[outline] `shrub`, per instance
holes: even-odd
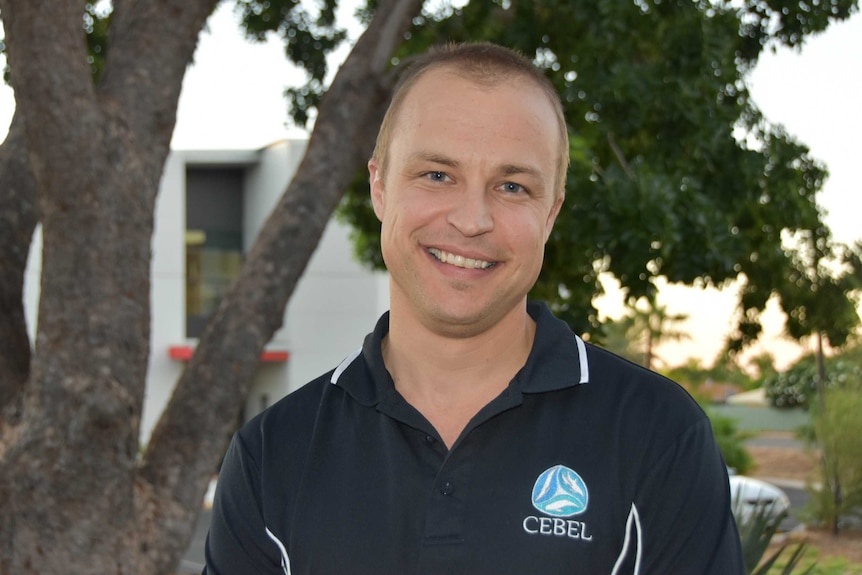
[[[726,465],[739,474],[743,474],[750,470],[753,464],[753,460],[744,446],[744,442],[750,434],[739,431],[735,419],[714,413],[708,412],[717,443]]]
[[[740,511],[742,503],[738,497],[733,498],[733,510],[740,536],[745,572],[750,575],[765,575],[778,572],[782,575],[790,575],[799,567],[806,548],[805,542],[799,543],[792,551],[784,564],[780,566],[779,561],[785,558],[784,553],[788,545],[783,546],[766,559],[762,558],[780,523],[787,515],[786,510],[776,514],[770,506],[760,506],[754,509],[753,513],[745,514]],[[811,565],[800,575],[807,575],[811,573],[815,566]]]
[[[817,411],[814,416],[815,434],[824,458],[822,486],[813,490],[809,506],[810,515],[820,524],[837,528],[843,520],[853,517],[862,518],[862,433],[862,394],[855,385],[828,389],[825,395],[825,409]],[[836,487],[841,488],[836,495]]]
[[[765,379],[763,385],[767,399],[773,407],[779,408],[808,407],[816,392],[816,384],[817,372],[816,365],[808,362],[800,362],[784,372],[778,373]]]
[[[769,403],[777,408],[810,407],[814,402],[816,395],[817,367],[813,357],[809,357],[802,360],[786,371],[772,375],[764,380],[763,386]],[[829,361],[825,385],[826,389],[835,387],[848,388],[859,388],[859,382],[862,382],[862,366],[853,361],[847,361],[837,358]]]

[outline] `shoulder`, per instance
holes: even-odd
[[[646,454],[650,452],[654,456],[675,444],[697,429],[711,436],[711,425],[708,417],[702,408],[681,385],[662,375],[646,369],[597,346],[587,344],[587,351],[590,370],[589,381],[580,387],[581,400],[591,405],[603,420],[595,423],[605,429],[613,429],[622,442]]]
[[[332,386],[329,381],[332,372],[328,372],[297,389],[258,414],[241,426],[237,434],[246,449],[253,454],[263,451],[271,452],[275,444],[274,438],[292,438],[289,442],[278,442],[284,444],[303,445],[303,438],[310,434],[315,422],[321,401]]]
[[[587,344],[590,369],[590,377],[589,386],[603,388],[614,394],[617,402],[635,401],[644,406],[646,412],[648,407],[655,409],[673,407],[675,412],[689,413],[698,420],[706,417],[702,409],[687,391],[678,383],[660,374],[645,368],[595,345]]]

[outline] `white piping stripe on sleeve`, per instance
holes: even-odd
[[[639,575],[641,567],[642,555],[642,537],[641,526],[638,512],[635,504],[633,502],[626,524],[626,534],[622,549],[612,571],[611,575],[620,575],[620,569],[632,543],[632,529],[635,529],[636,544],[636,552],[634,569],[631,575]]]
[[[641,569],[642,555],[643,551],[642,530],[638,510],[633,502],[632,508],[632,512],[634,519],[637,535],[637,552],[634,570],[634,575],[639,575]]]
[[[580,369],[580,377],[579,384],[589,383],[589,368],[585,343],[579,336],[575,335],[575,338],[578,349]]]
[[[354,360],[361,354],[362,350],[361,348],[358,348],[343,360],[335,370],[331,376],[330,383],[336,384],[338,380],[341,375]]]
[[[287,554],[286,549],[281,541],[266,527],[266,533],[271,540],[276,544],[279,549],[281,556],[281,565],[285,575],[291,575],[291,571],[289,558]]]

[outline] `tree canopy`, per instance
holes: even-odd
[[[535,58],[561,92],[569,125],[572,163],[567,184],[567,200],[546,251],[546,262],[533,296],[547,300],[578,331],[597,332],[600,324],[591,300],[602,291],[599,274],[613,273],[632,301],[652,294],[657,276],[681,284],[722,286],[735,279],[741,279],[739,328],[728,345],[737,350],[759,336],[759,316],[771,295],[778,294],[789,314],[797,313],[800,302],[783,278],[804,274],[804,265],[784,240],[787,232],[814,235],[831,245],[816,198],[828,170],[780,126],[768,123],[749,96],[746,78],[761,52],[779,43],[799,47],[807,35],[824,29],[831,20],[845,18],[856,9],[856,2],[691,2],[687,0],[616,2],[538,0],[534,2],[472,2],[460,9],[426,13],[418,20],[394,59],[396,66],[440,40],[488,40],[512,46]],[[357,253],[367,264],[381,268],[378,230],[363,183],[352,187],[338,214],[356,227]],[[852,329],[853,321],[841,323],[837,331]],[[834,296],[846,301],[846,290]]]

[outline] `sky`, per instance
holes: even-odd
[[[862,239],[858,218],[862,213],[862,146],[859,142],[862,127],[862,14],[857,13],[845,22],[833,24],[825,32],[809,38],[801,50],[780,49],[763,55],[748,80],[752,97],[770,121],[781,124],[828,166],[830,175],[818,200],[827,212],[826,219],[837,241],[848,243]],[[274,38],[264,43],[249,43],[240,32],[230,3],[222,3],[201,35],[194,62],[185,76],[172,143],[174,149],[236,149],[259,148],[283,138],[305,137],[306,132],[289,124],[283,88],[304,82],[304,74],[285,59],[281,42]],[[721,292],[663,285],[658,299],[670,312],[687,314],[690,318],[678,327],[692,337],[658,347],[658,355],[669,365],[679,364],[690,356],[709,366],[722,348],[735,310],[733,286]],[[766,335],[747,355],[767,350],[775,356],[779,367],[785,367],[801,354],[800,348],[782,337],[782,316],[774,307],[765,314]],[[4,138],[15,107],[11,89],[4,85],[0,87],[0,139]],[[597,301],[603,314],[616,318],[621,312],[621,296],[609,281],[609,295]],[[337,62],[346,55],[347,47],[334,56]]]

